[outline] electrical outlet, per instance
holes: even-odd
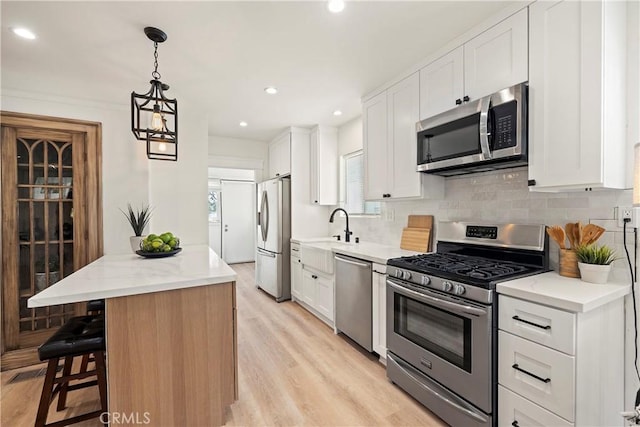
[[[628,206],[620,206],[616,208],[616,216],[619,227],[623,227],[625,218],[630,220],[627,223],[627,228],[640,228],[640,208]]]

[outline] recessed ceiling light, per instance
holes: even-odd
[[[277,88],[270,86],[268,88],[267,86],[264,90],[267,94],[271,94],[271,95],[275,94],[279,93],[278,92]]]
[[[20,27],[15,27],[17,28],[12,28],[12,31],[17,35],[23,38],[27,39],[32,40],[36,38],[36,35],[30,30],[26,28]]]
[[[335,110],[333,113],[334,116],[340,116],[342,115],[342,111],[338,110]]]
[[[248,123],[244,121],[241,121],[239,124],[239,126],[243,127],[247,127],[248,125]]]
[[[344,10],[345,6],[345,4],[344,0],[329,0],[327,6],[329,10],[333,13],[338,13]]]

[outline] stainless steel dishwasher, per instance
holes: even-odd
[[[335,282],[336,292],[335,296],[336,306],[336,329],[351,338],[369,352],[373,352],[372,343],[372,263],[358,259],[336,254],[335,259]]]

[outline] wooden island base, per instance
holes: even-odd
[[[106,299],[107,327],[107,357],[109,409],[110,417],[120,417],[118,425],[134,425],[147,420],[147,425],[180,426],[218,426],[225,423],[224,410],[237,399],[237,342],[235,282],[229,282],[174,290]]]

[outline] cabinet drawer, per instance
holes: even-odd
[[[543,427],[547,426],[566,427],[571,427],[573,424],[503,387],[499,385],[498,390],[498,427],[510,427],[516,425],[519,427],[525,427],[536,426]]]
[[[291,257],[295,257],[299,258],[300,256],[300,245],[297,243],[291,243],[290,249],[290,253]]]
[[[499,349],[498,379],[500,384],[562,417],[572,422],[574,421],[575,387],[575,361],[573,357],[521,338],[515,336],[503,331],[499,331],[498,345]]]
[[[555,349],[571,355],[575,355],[575,330],[576,318],[575,314],[530,302],[499,295],[499,328],[519,336]]]

